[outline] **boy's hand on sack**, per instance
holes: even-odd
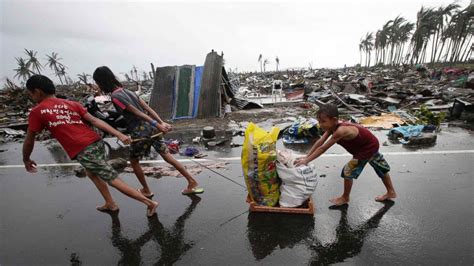
[[[306,165],[308,164],[308,160],[307,162],[306,157],[301,157],[303,158],[299,158],[295,160],[294,164],[295,166]]]
[[[128,145],[132,143],[132,138],[129,136],[122,134],[118,137],[120,141],[126,145]]]

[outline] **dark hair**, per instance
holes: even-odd
[[[51,95],[55,94],[55,87],[53,83],[48,77],[41,75],[33,75],[27,80],[26,84],[26,88],[31,91],[35,90],[33,89],[38,89],[42,91],[46,94]]]
[[[93,78],[96,83],[100,88],[103,92],[109,93],[113,91],[116,87],[121,87],[123,86],[117,79],[111,70],[106,66],[101,66],[96,69],[93,74]]]
[[[339,117],[338,109],[336,105],[334,104],[323,104],[325,105],[321,105],[320,108],[317,113],[318,116],[322,114],[325,114],[327,117],[332,118],[334,117],[337,118]]]

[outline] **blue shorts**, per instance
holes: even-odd
[[[352,159],[346,164],[342,170],[341,175],[344,178],[357,179],[361,173],[367,163],[369,163],[374,169],[377,175],[382,178],[390,171],[390,167],[384,158],[383,155],[378,152],[369,159],[367,160]]]

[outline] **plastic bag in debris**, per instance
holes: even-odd
[[[241,158],[243,172],[249,195],[252,200],[259,205],[268,206],[275,206],[278,202],[280,191],[280,181],[278,178],[276,168],[276,143],[279,133],[279,129],[275,127],[269,132],[268,132],[250,122],[245,132],[245,136]]]
[[[292,125],[285,129],[284,128],[283,135],[284,136],[283,141],[286,143],[306,143],[309,141],[305,138],[314,138],[319,136],[320,131],[317,119],[312,118],[308,119],[301,117],[294,121]],[[298,142],[298,139],[303,139],[306,140],[302,142]]]
[[[296,207],[300,206],[310,197],[317,187],[318,182],[318,178],[315,166],[314,164],[303,165],[295,167],[294,164],[296,157],[291,151],[284,150],[282,151],[278,151],[277,156],[277,164],[276,164],[278,175],[282,182],[280,189],[280,196],[279,203],[281,207]]]

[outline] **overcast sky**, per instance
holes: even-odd
[[[313,67],[341,67],[345,64],[353,65],[359,62],[358,44],[362,35],[369,31],[376,31],[387,21],[401,15],[414,23],[418,11],[422,5],[428,7],[446,5],[454,1],[432,0],[374,0],[357,1],[327,0],[323,1],[261,2],[257,3],[248,1],[232,2],[195,2],[117,1],[48,1],[0,0],[1,34],[0,78],[13,77],[16,66],[15,57],[25,57],[24,48],[36,50],[42,63],[46,64],[46,54],[57,52],[66,66],[71,77],[77,80],[77,74],[83,72],[91,74],[97,66],[108,65],[116,74],[127,72],[135,65],[140,70],[149,71],[151,62],[158,66],[190,64],[203,65],[206,54],[213,49],[224,54],[226,67],[243,71],[254,71],[260,68],[257,60],[260,53],[272,63],[266,69],[275,69],[275,56],[280,57],[280,68],[305,67],[312,63]],[[457,1],[464,7],[470,4],[468,0]],[[48,69],[46,75],[53,75]]]

